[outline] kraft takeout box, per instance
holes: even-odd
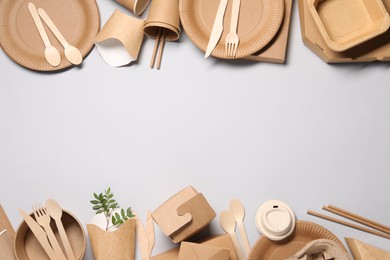
[[[165,235],[170,237],[176,243],[180,242],[196,234],[206,227],[216,216],[215,212],[211,207],[205,198],[202,193],[197,192],[192,186],[188,186],[174,195],[152,213],[152,217],[159,226]]]
[[[189,260],[187,259],[196,260],[229,260],[229,249],[222,248],[218,247],[204,245],[195,243],[187,242],[182,242],[180,246],[179,257],[178,255],[178,260]]]
[[[306,46],[309,48],[322,59],[326,62],[331,63],[360,62],[383,61],[390,61],[390,30],[388,30],[384,33],[345,51],[338,52],[333,50],[327,45],[318,28],[313,18],[309,8],[310,8],[308,0],[298,0],[299,14],[302,39]],[[390,10],[390,0],[383,0],[383,3],[388,13]],[[345,3],[350,3],[354,1],[345,1]],[[363,0],[355,0],[360,2]]]
[[[308,0],[310,12],[318,29],[329,48],[335,51],[343,51],[360,44],[385,32],[389,29],[390,23],[390,18],[382,0],[356,0],[352,1],[338,0]]]
[[[117,259],[124,260],[134,260],[135,254],[135,235],[136,219],[132,218],[127,220],[117,229],[113,231],[106,231],[94,224],[87,224],[87,228],[91,243],[92,250],[95,258],[97,260]]]
[[[156,38],[160,34],[160,30],[163,29],[165,30],[165,41],[174,41],[180,38],[180,28],[179,5],[179,0],[153,0],[151,4],[145,24],[144,31],[146,35],[152,38]]]
[[[137,15],[141,15],[149,4],[150,0],[116,0],[116,2],[117,2],[131,11],[135,14]]]
[[[116,67],[127,65],[133,61],[137,60],[140,51],[144,36],[143,28],[144,24],[144,20],[139,19],[126,15],[117,9],[111,16],[102,29],[95,38],[95,43],[103,59],[109,64]]]
[[[200,244],[229,250],[229,260],[236,260],[237,258],[234,247],[233,243],[229,235],[225,234],[223,235],[219,235],[210,237],[204,240],[197,242]],[[157,255],[151,258],[153,260],[178,260],[180,247],[177,247]]]

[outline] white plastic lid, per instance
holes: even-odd
[[[259,231],[265,236],[271,240],[277,241],[283,239],[287,237],[294,231],[296,219],[294,214],[290,207],[284,203],[280,201],[275,200],[271,200],[261,205],[256,214],[256,225]]]

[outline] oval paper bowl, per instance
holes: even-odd
[[[24,220],[20,224],[16,232],[14,247],[16,258],[19,260],[51,260],[40,245],[38,241],[33,234]],[[86,236],[81,224],[77,218],[71,213],[69,211],[63,210],[62,221],[70,243],[76,257],[76,259],[82,259],[84,255],[86,247]],[[63,248],[62,240],[61,240],[54,220],[51,218],[51,226],[56,237],[61,247]],[[35,220],[33,213],[29,215]],[[65,250],[63,250],[63,251],[65,255]]]

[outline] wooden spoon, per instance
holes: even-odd
[[[33,19],[35,25],[38,31],[45,46],[45,51],[44,53],[46,61],[52,66],[55,67],[59,66],[59,65],[61,61],[61,57],[59,52],[55,47],[51,45],[51,43],[43,26],[41,19],[40,19],[36,8],[34,4],[30,2],[28,5],[28,8]]]
[[[230,211],[222,211],[220,215],[220,219],[219,219],[222,229],[227,233],[228,233],[233,243],[236,254],[239,260],[243,260],[245,259],[235,234],[236,223],[234,218]]]
[[[232,213],[238,226],[240,234],[240,236],[242,240],[246,256],[248,257],[250,250],[250,245],[245,228],[243,222],[245,214],[245,210],[244,207],[240,201],[236,199],[233,199],[230,203],[230,210]]]
[[[62,45],[63,45],[66,59],[71,63],[75,65],[77,65],[81,64],[83,58],[81,52],[75,47],[69,44],[57,27],[48,15],[44,9],[40,8],[38,10],[39,15],[57,38]]]
[[[54,200],[49,198],[46,202],[46,208],[50,216],[54,219],[62,241],[65,249],[66,254],[69,260],[76,260],[76,258],[73,251],[61,220],[63,211],[59,204]]]

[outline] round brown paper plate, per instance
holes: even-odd
[[[14,243],[15,253],[18,260],[49,260],[49,258],[29,228],[25,221],[22,221],[17,230]],[[64,226],[65,231],[67,235],[71,246],[75,255],[76,259],[82,259],[84,255],[86,247],[86,236],[81,224],[75,216],[71,213],[63,209],[63,214],[61,219]],[[60,236],[58,231],[54,220],[52,220],[50,224],[57,239],[60,245],[62,245]],[[35,219],[33,214],[29,215]]]
[[[284,0],[241,0],[238,28],[237,32],[240,39],[235,59],[246,57],[260,50],[269,43],[278,31],[284,16]],[[179,9],[181,22],[185,31],[188,36],[198,48],[205,52],[208,44],[220,0],[180,0],[180,5]],[[211,55],[215,57],[228,59],[225,54],[225,39],[230,29],[230,21],[232,5],[233,1],[229,1],[224,18],[224,29],[220,40]]]
[[[61,57],[61,64],[57,67],[53,67],[47,63],[44,57],[44,53],[45,47],[31,16],[27,6],[29,1],[21,0],[0,0],[0,44],[7,55],[17,63],[30,69],[42,71],[51,71],[64,69],[72,65],[65,59],[63,47],[44,23],[45,28],[52,44],[60,51]],[[93,47],[93,40],[100,28],[100,19],[99,10],[95,0],[52,0],[48,1],[42,0],[35,0],[34,3],[37,8],[43,8],[52,19],[69,44],[79,48],[84,58]]]
[[[285,259],[295,254],[308,243],[314,240],[319,239],[328,239],[333,241],[340,245],[340,247],[346,250],[341,241],[332,233],[326,229],[319,225],[315,224],[311,222],[303,221],[297,221],[295,230],[293,234],[288,238],[284,240],[280,241],[274,241],[270,240],[263,236],[258,239],[252,248],[247,260],[266,260]]]

